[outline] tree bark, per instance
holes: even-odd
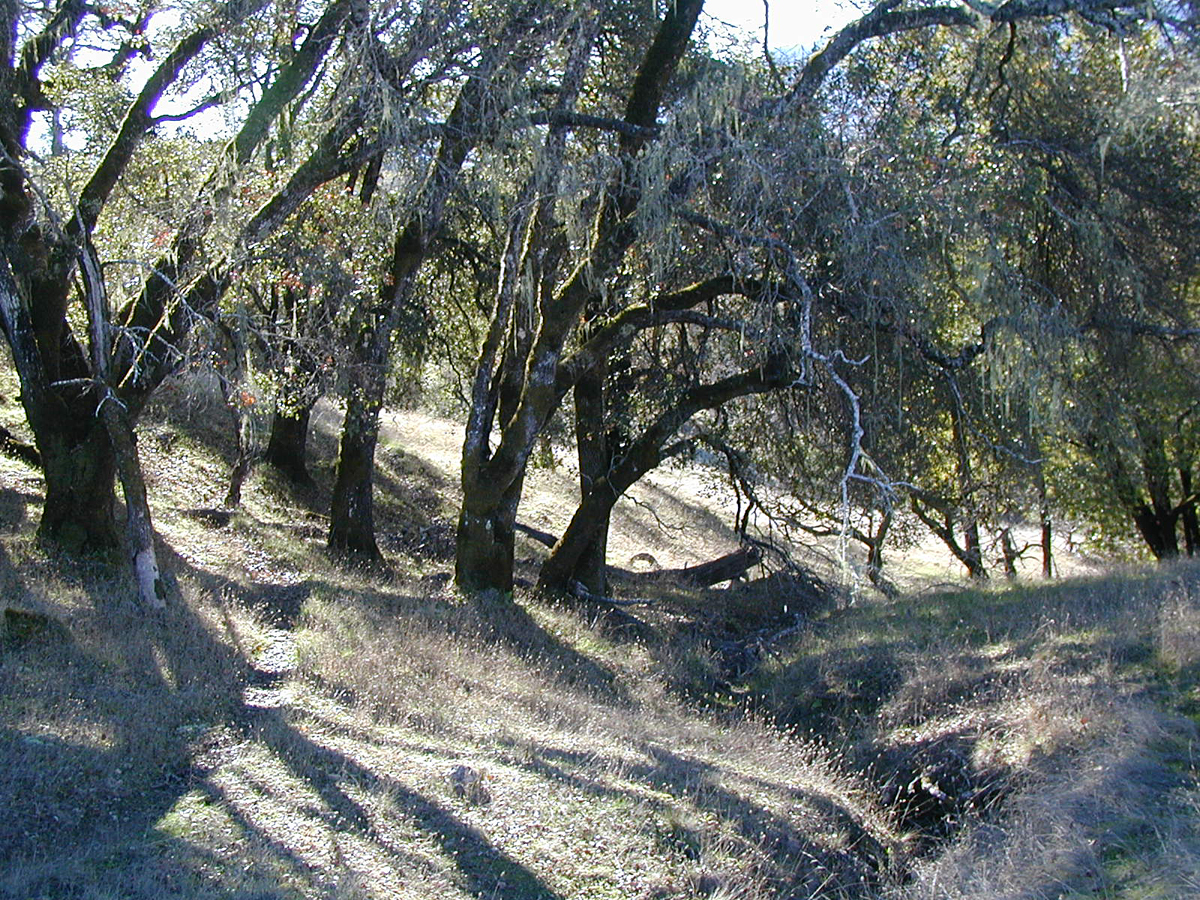
[[[306,466],[307,441],[308,431],[314,402],[298,407],[289,406],[281,407],[277,405],[272,422],[271,431],[264,458],[267,463],[271,465],[296,485],[306,488],[313,486],[314,482]]]
[[[154,534],[146,489],[138,455],[133,427],[125,410],[111,393],[98,410],[112,445],[125,500],[126,508],[128,549],[136,581],[139,601],[142,605],[160,609],[166,606],[166,588],[161,576],[154,544]]]
[[[236,456],[230,472],[227,492],[223,504],[226,509],[235,509],[240,505],[243,486],[253,465],[251,442],[252,421],[247,401],[240,386],[246,383],[247,365],[245,334],[248,327],[244,312],[240,311],[237,323],[218,322],[218,331],[224,339],[222,365],[219,377],[222,397],[235,439]]]
[[[328,543],[329,550],[337,556],[372,565],[382,563],[382,557],[375,539],[373,512],[373,468],[386,375],[386,357],[379,361],[363,360],[352,374],[346,413],[342,430],[336,478],[333,492]]]
[[[1053,578],[1053,548],[1052,544],[1053,532],[1052,512],[1048,493],[1043,464],[1039,461],[1035,468],[1035,477],[1039,506],[1040,528],[1040,543],[1042,554],[1042,578],[1047,579]],[[1037,449],[1040,458],[1040,445]]]
[[[629,446],[601,477],[595,480],[583,498],[564,534],[542,567],[539,577],[539,587],[544,591],[566,592],[584,554],[594,541],[597,528],[606,523],[616,502],[632,485],[667,458],[681,451],[685,445],[679,442],[668,447],[667,442],[685,422],[701,410],[716,408],[736,398],[780,388],[791,382],[792,373],[783,357],[772,357],[761,367],[745,371],[710,384],[696,386],[688,390]]]
[[[968,570],[969,577],[974,580],[987,580],[988,574],[983,561],[982,544],[980,537],[978,506],[975,495],[976,489],[965,427],[966,410],[956,381],[950,371],[944,371],[952,394],[951,415],[952,432],[956,454],[956,474],[961,495],[962,513],[964,517],[963,530],[962,561]]]
[[[1004,528],[1000,534],[1005,577],[1009,580],[1015,580],[1018,574],[1017,565],[1019,555],[1013,540],[1010,528]]]
[[[605,397],[606,366],[602,364],[577,382],[574,391],[576,440],[579,467],[581,498],[585,497],[595,484],[607,475],[613,461],[607,434],[607,415]],[[584,549],[572,575],[592,594],[603,595],[608,593],[606,564],[610,514],[605,514],[601,520],[595,522],[591,543]]]
[[[978,553],[969,553],[963,544],[959,544],[955,534],[955,523],[951,503],[922,490],[917,494],[910,496],[910,507],[916,516],[943,542],[953,555],[957,559],[967,568],[968,576],[974,580],[987,580],[988,574]],[[939,513],[944,521],[940,522],[934,517],[933,512]]]
[[[1143,477],[1150,503],[1140,502],[1133,514],[1135,523],[1156,558],[1160,560],[1178,558],[1179,550],[1177,529],[1180,512],[1171,501],[1170,473],[1164,437],[1156,424],[1145,418],[1139,417],[1135,421],[1135,427],[1141,444]]]
[[[888,508],[883,512],[880,522],[874,533],[868,536],[866,543],[868,548],[867,563],[867,572],[869,580],[886,594],[896,589],[883,575],[884,559],[884,544],[888,533],[892,525],[894,513],[889,504]]]
[[[519,478],[505,490],[496,502],[474,509],[465,503],[459,517],[457,534],[455,580],[460,587],[468,591],[496,590],[505,593],[512,592],[514,581],[515,522],[523,485],[523,478]]]
[[[762,553],[757,547],[745,547],[708,562],[678,569],[665,569],[649,573],[648,577],[665,580],[683,582],[699,587],[707,587],[737,578],[762,561]]]
[[[107,430],[95,417],[95,406],[89,402],[85,420],[72,417],[72,422],[57,423],[58,416],[42,409],[36,417],[41,424],[33,431],[43,463],[46,493],[37,534],[38,540],[59,547],[72,554],[112,552],[119,544],[118,530],[114,513],[116,462]]]
[[[99,260],[91,243],[86,241],[80,252],[80,272],[89,328],[91,363],[99,399],[95,413],[106,431],[125,497],[128,547],[135,576],[139,601],[144,607],[165,608],[166,592],[160,573],[154,543],[154,533],[145,485],[137,449],[132,416],[111,385],[112,345],[109,306]]]
[[[1148,504],[1142,503],[1132,514],[1135,525],[1151,552],[1158,561],[1177,558],[1179,554],[1176,516],[1169,513],[1164,515]]]

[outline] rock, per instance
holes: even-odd
[[[490,803],[492,798],[486,783],[486,776],[474,768],[464,765],[458,765],[448,774],[448,780],[454,795],[472,805],[484,805]]]
[[[183,511],[187,516],[204,525],[214,528],[223,528],[228,526],[237,510],[221,508],[193,508]]]

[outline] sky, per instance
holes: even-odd
[[[783,53],[801,52],[829,38],[839,28],[863,14],[867,10],[855,6],[851,0],[770,0],[770,44],[773,50]],[[708,16],[727,23],[745,33],[753,35],[756,42],[761,45],[765,6],[762,0],[707,0],[703,10]]]
[[[769,0],[771,48],[782,58],[803,55],[819,43],[823,44],[839,28],[863,14],[865,9],[854,5],[854,0]],[[756,53],[761,47],[765,8],[764,0],[706,0],[704,7],[705,23],[714,33],[710,41],[714,48],[722,47],[731,41],[750,45]],[[220,112],[208,112],[186,126],[194,129],[198,120],[207,123],[201,130],[225,131]],[[46,121],[37,121],[34,127],[36,133],[32,139],[33,146],[49,146],[49,129]],[[155,111],[160,113],[180,112],[185,103],[163,101]],[[731,27],[723,30],[719,22]],[[144,69],[149,73],[150,65],[145,63]],[[858,0],[866,6],[866,0]]]

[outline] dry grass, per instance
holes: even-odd
[[[231,450],[204,395],[171,397],[171,412],[148,420],[141,443],[165,553],[178,582],[167,616],[146,618],[128,604],[130,585],[101,566],[49,560],[29,542],[33,516],[13,516],[0,541],[8,564],[0,574],[23,592],[19,605],[55,623],[33,639],[7,642],[0,665],[0,763],[7,772],[0,895],[14,897],[469,897],[522,898],[863,896],[884,880],[891,832],[864,779],[842,772],[824,751],[757,723],[724,724],[688,709],[665,687],[653,654],[569,610],[494,595],[466,600],[447,588],[447,561],[403,535],[430,533],[446,516],[439,473],[398,445],[383,448],[381,522],[398,576],[385,583],[332,567],[322,555],[321,497],[294,496],[263,471],[250,480],[242,509],[223,526],[196,512],[218,504]],[[452,777],[462,766],[478,776],[479,789],[458,790]],[[4,469],[4,485],[28,484],[29,472]]]
[[[166,557],[178,583],[167,614],[148,618],[130,605],[131,585],[99,564],[51,559],[30,542],[39,492],[36,473],[0,460],[0,582],[9,605],[47,618],[4,639],[0,676],[0,896],[18,898],[621,898],[1181,897],[1196,893],[1200,873],[1199,794],[1191,748],[1200,700],[1200,574],[1189,568],[1035,589],[931,593],[833,611],[789,643],[769,640],[796,612],[796,597],[777,585],[709,592],[658,585],[644,638],[528,596],[462,598],[449,587],[446,531],[453,509],[454,429],[413,415],[395,417],[380,448],[380,533],[398,576],[386,582],[335,568],[323,557],[325,495],[298,496],[261,470],[248,483],[243,508],[221,527],[196,512],[220,502],[231,452],[221,419],[202,390],[180,391],[146,422],[141,443]],[[548,470],[532,478],[534,526],[553,529],[570,474]],[[701,504],[704,487],[659,484],[656,508],[683,522]],[[702,516],[691,553],[659,549],[664,565],[691,563],[725,549]],[[317,481],[327,483],[337,416],[327,408],[316,418]],[[670,538],[629,510],[629,549]]]
[[[886,891],[896,898],[1178,897],[1193,894],[1200,851],[1197,823],[1196,698],[1196,626],[1200,608],[1200,570],[1192,565],[1045,586],[933,593],[841,611],[808,634],[773,671],[760,676],[759,701],[795,728],[815,730],[836,742],[882,785],[885,798],[906,830],[908,882]]]

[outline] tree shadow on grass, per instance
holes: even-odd
[[[243,678],[243,663],[184,603],[157,615],[133,607],[128,577],[103,577],[84,564],[74,587],[92,601],[86,609],[74,598],[68,608],[56,597],[38,597],[40,608],[61,623],[32,640],[4,648],[0,658],[0,788],[0,870],[7,873],[0,890],[12,896],[76,896],[96,883],[121,884],[131,875],[104,861],[119,847],[142,847],[146,836],[195,781],[192,759],[200,736],[231,720]]]
[[[395,857],[395,861],[412,866],[423,862],[420,857],[395,848],[380,836],[382,825],[378,816],[351,795],[351,789],[356,793],[369,793],[388,798],[392,815],[413,825],[434,843],[446,858],[452,860],[461,880],[461,887],[470,895],[501,900],[556,900],[560,897],[538,875],[489,841],[480,830],[460,819],[447,805],[414,790],[400,781],[376,771],[339,750],[322,745],[293,727],[278,710],[263,710],[256,718],[254,734],[294,775],[314,790],[330,813],[329,823],[342,833],[351,833],[375,847],[377,852]]]
[[[836,883],[851,895],[868,895],[879,887],[879,875],[887,861],[887,849],[860,824],[847,808],[819,792],[794,785],[766,785],[808,808],[809,816],[799,817],[794,811],[787,818],[725,786],[727,772],[710,762],[680,754],[654,742],[642,742],[639,747],[654,763],[628,767],[629,777],[666,789],[677,796],[690,798],[700,809],[714,813],[731,825],[743,839],[754,845],[775,862],[776,876],[812,892]],[[812,836],[832,830],[845,836],[826,845],[815,842]],[[811,828],[813,817],[825,824]]]
[[[760,874],[770,879],[789,896],[807,896],[819,886],[827,887],[836,882],[851,896],[867,896],[879,886],[888,850],[869,833],[846,806],[814,786],[779,783],[737,774],[713,762],[679,754],[657,742],[639,741],[635,749],[648,760],[639,764],[625,759],[597,757],[597,752],[565,749],[541,743],[510,741],[501,761],[600,801],[635,802],[657,813],[670,845],[695,859],[713,842],[715,834],[697,823],[715,818],[733,829],[766,866]],[[794,807],[786,817],[726,786],[731,780],[744,782],[747,791],[767,792],[807,811],[801,816]],[[692,807],[702,814],[694,819],[671,812],[668,797],[685,810]],[[824,845],[813,837],[836,832],[846,836]],[[584,773],[619,772],[612,783]]]
[[[328,813],[320,823],[328,839],[345,834],[404,868],[421,861],[403,848],[377,838],[379,820],[355,798],[359,790],[387,797],[394,815],[415,824],[457,868],[462,888],[474,896],[518,900],[558,897],[537,875],[497,848],[444,804],[296,731],[279,712],[241,707],[241,690],[248,677],[244,657],[220,636],[219,618],[198,619],[186,603],[177,603],[155,619],[111,597],[98,596],[96,617],[71,624],[82,633],[49,646],[39,640],[0,656],[4,679],[0,692],[0,760],[7,775],[0,787],[0,870],[0,896],[73,897],[99,887],[125,895],[250,897],[247,891],[291,871],[300,881],[311,865],[232,804],[212,779],[220,764],[205,768],[196,761],[206,751],[236,748],[239,733],[260,744],[317,798]],[[164,827],[185,795],[223,806],[241,832],[256,835],[257,851],[249,856]],[[272,604],[282,624],[293,623],[310,585],[291,586],[287,597],[249,594],[249,602]],[[218,596],[238,586],[228,579],[193,569],[178,558],[179,574]],[[338,861],[316,881],[323,895],[332,883],[355,874]],[[255,776],[259,791],[273,791],[269,772]],[[118,593],[111,584],[98,586],[98,594]]]

